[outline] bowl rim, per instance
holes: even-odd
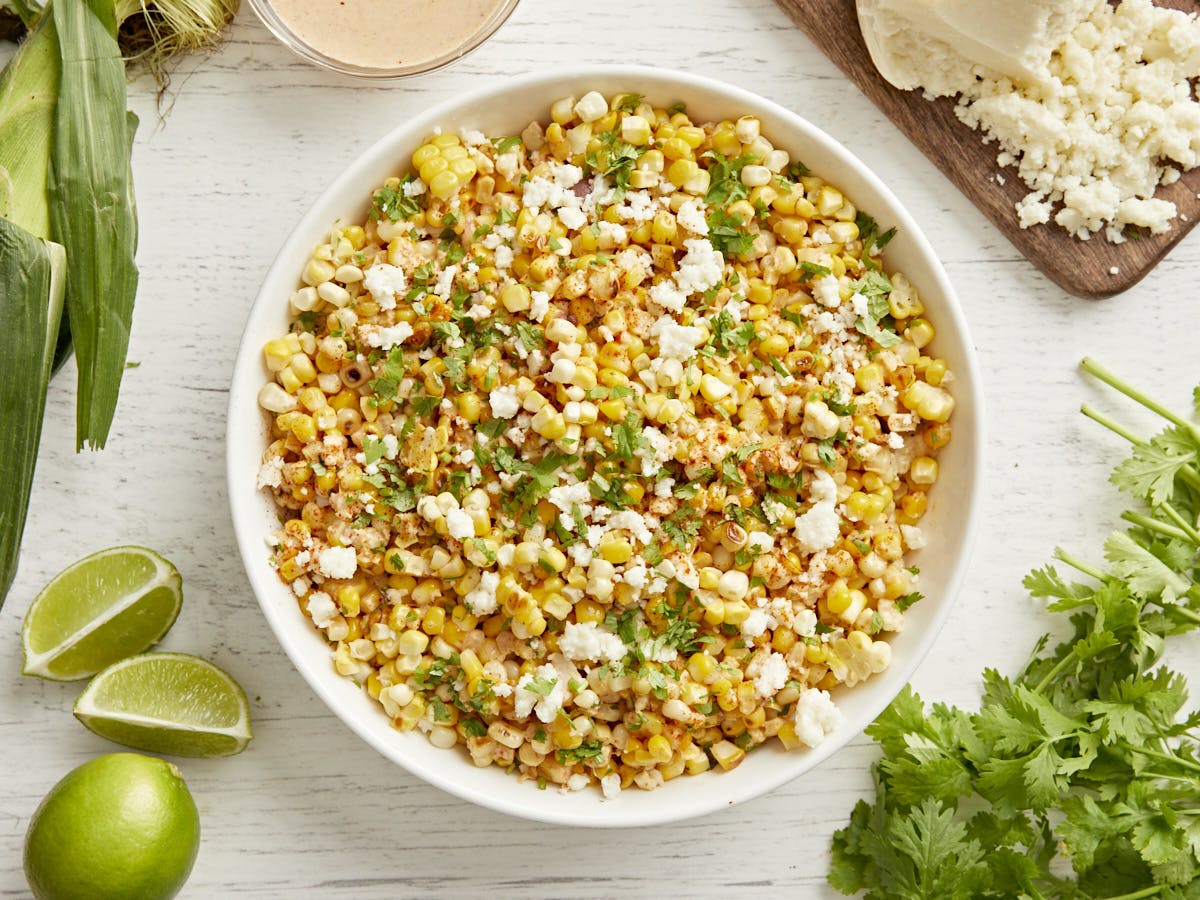
[[[508,20],[519,4],[521,0],[505,0],[463,43],[439,56],[418,64],[385,68],[363,66],[325,54],[304,39],[285,22],[270,0],[248,0],[261,23],[277,40],[307,62],[324,69],[381,83],[399,81],[438,71],[471,54],[494,35]]]
[[[663,824],[699,816],[761,796],[809,772],[860,735],[906,685],[935,642],[950,615],[966,574],[979,531],[985,448],[983,395],[979,363],[960,301],[940,261],[922,230],[890,188],[857,156],[809,120],[775,102],[738,87],[705,76],[648,66],[589,65],[552,73],[536,72],[449,98],[392,129],[358,156],[314,200],[285,238],[254,296],[241,337],[230,389],[226,435],[226,484],[238,551],[256,599],[274,635],[305,682],[356,736],[408,772],[456,797],[507,814],[543,823],[584,827],[637,827]],[[644,81],[662,90],[701,91],[760,114],[787,122],[865,181],[894,223],[915,243],[913,252],[923,258],[936,284],[922,284],[923,295],[935,291],[944,299],[938,322],[950,324],[962,348],[962,360],[955,365],[958,417],[966,419],[967,435],[955,441],[968,440],[965,493],[954,500],[966,506],[966,522],[959,534],[959,551],[951,561],[935,611],[903,661],[896,660],[881,676],[896,687],[867,705],[822,744],[796,756],[796,763],[770,769],[738,791],[712,791],[712,800],[695,800],[681,808],[662,802],[636,812],[599,811],[607,805],[595,800],[596,815],[583,816],[566,804],[537,803],[538,798],[557,794],[528,785],[531,804],[510,800],[464,786],[444,770],[407,757],[401,745],[381,738],[333,696],[335,683],[348,681],[331,670],[320,674],[311,653],[287,636],[287,627],[268,601],[267,584],[279,593],[277,575],[265,565],[264,535],[248,525],[261,494],[235,476],[247,463],[241,456],[248,403],[261,428],[261,414],[254,399],[263,379],[259,344],[250,341],[250,330],[265,303],[282,303],[282,293],[268,290],[282,278],[294,285],[301,251],[309,252],[314,227],[326,228],[332,220],[323,209],[339,196],[362,194],[362,174],[398,156],[394,147],[467,109],[477,108],[517,90],[540,89],[547,91],[547,104],[579,83],[610,82],[616,79],[634,88]],[[707,782],[696,778],[698,791]]]

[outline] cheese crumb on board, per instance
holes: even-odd
[[[1200,103],[1194,95],[1193,82],[1200,77],[1200,23],[1196,15],[1154,6],[1149,0],[1125,0],[1115,7],[1101,0],[1020,0],[1021,16],[997,4],[994,11],[960,0],[858,0],[859,18],[874,62],[886,79],[902,89],[922,88],[928,97],[958,95],[957,117],[999,146],[998,164],[1015,166],[1029,192],[1015,207],[1022,228],[1052,222],[1082,240],[1101,233],[1112,243],[1124,242],[1127,227],[1142,227],[1154,234],[1167,232],[1178,212],[1174,203],[1154,196],[1156,188],[1200,164]]]

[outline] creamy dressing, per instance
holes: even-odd
[[[370,68],[416,67],[449,56],[477,35],[506,4],[505,0],[271,0],[271,5],[285,25],[298,37],[318,52],[342,62]]]

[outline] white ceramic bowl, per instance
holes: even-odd
[[[269,271],[249,315],[231,387],[227,447],[228,489],[238,544],[248,576],[268,624],[302,676],[327,705],[363,740],[414,774],[459,797],[515,815],[553,823],[612,827],[661,823],[704,814],[761,795],[811,770],[861,732],[900,690],[930,648],[949,611],[973,542],[981,481],[982,417],[980,378],[964,318],[947,277],[918,226],[885,185],[841,145],[796,114],[752,94],[709,79],[651,68],[600,67],[508,81],[434,108],[400,126],[355,160],[315,202],[287,239]],[[762,119],[764,135],[845,192],[856,205],[899,233],[885,251],[886,267],[903,271],[919,289],[937,333],[935,349],[952,367],[957,401],[951,444],[942,452],[940,472],[923,525],[930,544],[912,557],[921,570],[921,589],[927,597],[907,612],[905,630],[893,638],[894,662],[888,670],[864,684],[834,692],[846,720],[818,749],[788,752],[774,741],[754,750],[736,770],[674,779],[655,792],[628,790],[603,803],[597,791],[540,790],[496,768],[475,768],[463,752],[436,749],[421,734],[396,732],[376,702],[334,670],[326,642],[299,611],[295,599],[270,566],[264,537],[279,526],[268,494],[254,490],[266,438],[266,418],[256,405],[256,395],[267,376],[260,352],[265,341],[286,331],[290,297],[309,254],[336,219],[358,220],[366,213],[374,187],[407,168],[410,154],[435,127],[455,131],[464,126],[495,135],[517,133],[532,119],[545,119],[551,101],[592,89],[605,93],[636,91],[658,106],[683,101],[698,122],[754,114]]]

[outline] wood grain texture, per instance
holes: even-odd
[[[1037,272],[770,0],[610,0],[602,14],[583,21],[576,3],[524,0],[512,18],[480,51],[442,72],[394,85],[367,85],[308,67],[273,39],[245,9],[220,51],[186,63],[175,79],[174,109],[159,122],[151,80],[131,84],[131,104],[142,119],[133,156],[141,222],[139,287],[127,371],[109,444],[101,453],[74,454],[72,368],[53,381],[19,572],[0,617],[0,898],[29,898],[21,866],[22,837],[40,798],[69,768],[115,747],[83,729],[70,714],[81,685],[49,683],[20,676],[19,625],[34,595],[60,568],[91,551],[126,542],[155,547],[180,567],[184,608],[162,647],[203,655],[230,671],[249,693],[256,737],[245,754],[225,760],[177,760],[199,805],[203,835],[199,858],[179,900],[376,900],[380,898],[656,898],[834,900],[824,883],[831,835],[869,791],[874,745],[861,737],[818,770],[756,801],[678,825],[623,831],[580,831],[511,819],[450,797],[386,761],[346,729],[304,684],[268,630],[239,563],[225,497],[223,431],[229,378],[246,314],[275,252],[312,199],[354,158],[398,122],[450,97],[517,74],[599,63],[650,63],[720,78],[798,111],[846,145],[889,184],[921,225],[958,291],[977,345],[990,417],[980,543],[946,628],[912,682],[927,699],[974,706],[985,664],[1012,674],[1051,621],[1020,589],[1020,578],[1060,544],[1092,560],[1123,505],[1105,479],[1125,448],[1076,411],[1087,400],[1146,434],[1150,425],[1076,374],[1077,358],[1088,352],[1183,410],[1200,375],[1192,329],[1178,327],[1200,267],[1200,232],[1194,232],[1141,284],[1103,304],[1081,304]],[[1183,648],[1200,662],[1200,640]]]
[[[984,213],[1010,242],[1052,280],[1077,297],[1102,298],[1124,291],[1141,280],[1200,220],[1200,168],[1193,169],[1172,185],[1159,188],[1156,196],[1175,202],[1179,213],[1168,232],[1112,244],[1099,235],[1083,242],[1052,223],[1021,229],[1013,206],[1028,193],[1014,166],[1001,167],[996,163],[996,144],[984,144],[981,133],[970,129],[954,115],[954,98],[925,99],[919,91],[900,91],[883,79],[872,62],[859,29],[854,0],[776,0],[781,7],[879,109]],[[1194,0],[1176,0],[1157,4],[1195,12],[1200,6]]]

